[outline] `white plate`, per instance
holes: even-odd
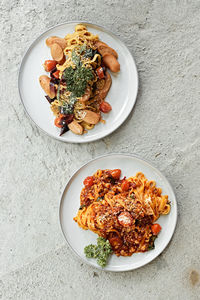
[[[93,174],[99,169],[113,169],[118,168],[122,170],[122,177],[125,176],[129,177],[134,175],[140,171],[144,173],[148,180],[155,180],[158,187],[162,187],[163,194],[167,194],[171,203],[171,210],[169,215],[161,216],[158,221],[163,228],[155,242],[155,249],[144,253],[138,253],[134,254],[130,257],[118,257],[113,254],[104,270],[109,271],[115,271],[115,272],[132,270],[145,265],[157,257],[165,248],[171,239],[175,229],[177,217],[177,205],[175,196],[171,186],[163,174],[144,160],[128,154],[111,154],[109,155],[101,156],[89,162],[80,168],[71,178],[67,184],[62,196],[60,206],[60,222],[63,233],[68,243],[77,255],[88,264],[101,269],[97,264],[95,260],[86,258],[84,252],[84,248],[87,244],[96,243],[97,235],[88,230],[82,230],[73,219],[77,212],[80,206],[80,193],[83,186],[82,181],[88,176]]]
[[[47,134],[61,141],[75,143],[82,143],[94,141],[102,138],[108,135],[118,128],[126,119],[130,113],[135,103],[138,89],[138,76],[136,66],[133,57],[123,42],[119,40],[117,36],[102,27],[88,23],[77,21],[67,23],[55,26],[42,34],[34,41],[26,53],[22,61],[19,73],[19,77],[18,81],[20,97],[27,113],[34,123]],[[85,24],[90,32],[99,35],[99,38],[117,51],[119,56],[119,61],[121,68],[119,74],[112,74],[112,85],[106,99],[112,106],[112,111],[108,114],[103,114],[103,118],[106,120],[106,124],[99,123],[95,128],[82,136],[76,135],[69,131],[60,137],[59,135],[60,131],[54,124],[54,116],[50,109],[50,105],[44,96],[45,94],[39,84],[39,76],[45,73],[43,66],[44,61],[48,59],[52,59],[50,53],[50,49],[46,46],[45,41],[49,36],[57,36],[64,37],[67,33],[74,33],[75,25],[79,23]]]

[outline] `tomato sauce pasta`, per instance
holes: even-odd
[[[155,181],[148,181],[144,174],[140,172],[133,177],[125,178],[120,180],[121,170],[117,169],[115,170],[99,170],[93,175],[85,179],[84,183],[85,185],[81,192],[80,199],[80,208],[77,215],[74,219],[82,229],[90,230],[102,237],[109,240],[113,250],[117,256],[129,256],[137,252],[144,252],[151,249],[154,245],[154,240],[161,228],[159,224],[152,224],[158,219],[160,215],[164,215],[170,213],[170,204],[167,195],[162,195],[162,190],[156,186]]]

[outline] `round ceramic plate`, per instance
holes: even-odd
[[[32,44],[26,53],[22,61],[19,73],[19,91],[22,102],[28,115],[37,126],[50,136],[65,142],[78,143],[82,143],[94,141],[102,138],[108,135],[118,128],[126,119],[130,113],[135,103],[138,89],[138,76],[136,66],[133,57],[123,42],[119,40],[119,38],[104,28],[96,25],[79,21],[74,21],[74,22],[58,25],[41,34]],[[103,117],[107,124],[98,123],[95,128],[82,136],[76,135],[69,131],[60,137],[59,135],[60,131],[54,124],[54,117],[48,102],[45,98],[45,94],[39,83],[39,76],[45,73],[43,66],[44,61],[51,58],[50,50],[46,45],[45,40],[51,36],[58,36],[63,37],[70,33],[74,32],[76,24],[80,23],[86,25],[88,30],[94,34],[98,34],[100,39],[116,50],[119,56],[118,60],[121,66],[121,71],[117,74],[112,73],[112,85],[106,99],[112,106],[112,111],[108,114],[104,114]]]
[[[171,239],[175,229],[177,217],[177,208],[176,199],[172,187],[162,173],[147,162],[134,156],[126,154],[110,154],[95,159],[82,166],[71,178],[67,184],[62,196],[60,206],[60,222],[63,233],[68,243],[76,254],[87,263],[97,268],[100,268],[94,259],[86,259],[84,252],[84,247],[91,243],[96,244],[97,235],[89,230],[84,230],[78,226],[76,222],[72,220],[75,217],[80,206],[80,193],[83,186],[83,181],[86,177],[95,173],[99,169],[114,169],[118,168],[122,170],[122,174],[121,177],[125,176],[128,177],[133,176],[140,171],[144,173],[148,180],[155,180],[158,187],[162,187],[163,194],[167,194],[171,203],[171,210],[169,215],[161,216],[158,221],[162,228],[161,232],[155,242],[155,249],[144,253],[138,253],[134,254],[130,257],[118,257],[112,254],[107,265],[103,270],[110,271],[115,271],[115,272],[132,270],[145,265],[157,257],[165,248]]]

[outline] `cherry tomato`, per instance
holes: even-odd
[[[46,60],[44,63],[44,67],[46,72],[50,72],[52,70],[56,67],[57,63],[55,60]]]
[[[111,237],[109,240],[109,241],[111,245],[114,249],[118,249],[118,248],[122,247],[123,243],[121,239],[118,237]]]
[[[61,128],[62,128],[62,125],[60,124],[61,118],[60,116],[56,118],[54,122],[55,126]]]
[[[85,179],[83,182],[86,187],[91,187],[93,185],[94,181],[92,176],[89,176],[86,178]]]
[[[64,116],[66,115],[61,114],[55,119],[54,123],[56,127],[62,128],[63,126],[61,123],[62,118],[66,117]]]
[[[125,179],[122,183],[121,187],[123,191],[127,191],[129,188],[129,182],[126,180]]]
[[[156,223],[152,225],[151,228],[153,235],[158,235],[162,228],[158,223]]]
[[[105,77],[104,72],[102,67],[100,67],[96,69],[96,72],[99,78],[99,79],[103,79]]]
[[[56,79],[59,79],[59,75],[60,71],[58,70],[52,74]]]
[[[121,170],[119,169],[115,169],[110,171],[111,176],[115,179],[119,179],[121,174]]]
[[[131,214],[128,212],[122,212],[118,217],[118,221],[120,224],[121,225],[125,227],[127,227],[131,225],[132,225],[133,220]]]
[[[100,107],[100,111],[104,113],[107,113],[111,111],[112,109],[111,105],[107,102],[103,101],[102,103],[101,101]]]

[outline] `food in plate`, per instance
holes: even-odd
[[[91,33],[87,30],[86,26],[80,24],[75,27],[75,32],[72,34],[67,34],[65,38],[54,36],[50,37],[46,40],[46,44],[50,49],[53,60],[46,60],[44,63],[44,68],[46,72],[50,72],[50,76],[45,75],[41,75],[39,79],[40,84],[46,94],[46,98],[49,102],[54,115],[56,117],[54,122],[56,127],[60,128],[60,136],[69,130],[80,135],[93,128],[98,122],[104,122],[101,117],[101,113],[109,113],[112,109],[111,105],[105,100],[111,86],[112,80],[107,68],[116,73],[120,71],[120,65],[117,59],[118,55],[116,51],[100,40],[98,36]]]
[[[154,248],[154,241],[161,230],[161,226],[154,222],[162,215],[167,215],[170,211],[170,204],[167,195],[162,195],[162,190],[156,186],[155,181],[147,179],[143,173],[139,172],[133,177],[120,179],[121,173],[120,169],[111,170],[107,169],[105,170],[99,170],[92,176],[88,176],[84,181],[84,186],[80,195],[80,206],[77,215],[74,219],[82,229],[90,230],[97,234],[102,239],[100,244],[104,243],[100,251],[98,245],[90,245],[85,248],[85,253],[87,257],[91,257],[98,258],[101,266],[105,266],[108,256],[112,251],[118,256],[130,256],[134,253],[139,252],[145,252]],[[108,241],[110,245],[111,251],[108,245]]]

